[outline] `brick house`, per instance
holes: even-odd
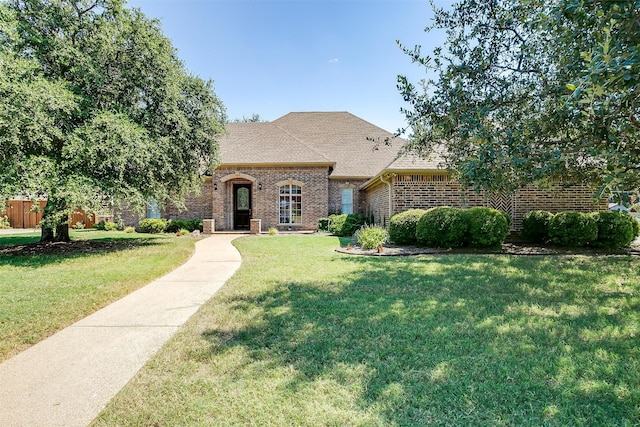
[[[220,142],[220,165],[204,181],[201,194],[186,199],[187,211],[180,212],[169,205],[161,214],[167,218],[214,218],[216,231],[249,230],[251,219],[260,219],[262,231],[275,227],[282,230],[316,230],[319,219],[333,213],[356,213],[372,215],[377,223],[385,225],[392,214],[411,208],[427,208],[444,205],[461,207],[488,206],[503,210],[512,217],[514,230],[520,229],[523,215],[534,208],[556,212],[564,210],[593,211],[607,209],[606,200],[595,201],[588,186],[576,185],[566,188],[556,184],[544,189],[531,186],[517,191],[511,195],[491,196],[463,191],[461,185],[452,180],[449,173],[438,167],[438,159],[429,161],[396,154],[405,141],[347,112],[299,112],[288,114],[271,122],[253,123],[231,123],[227,125],[227,135]],[[391,145],[373,143],[391,137]]]

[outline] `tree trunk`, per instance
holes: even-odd
[[[62,223],[56,225],[56,230],[55,241],[60,242],[69,242],[70,240],[69,229],[68,223]]]
[[[68,225],[69,220],[65,214],[67,207],[64,200],[49,196],[46,206],[44,207],[42,219],[41,223],[42,227],[41,242],[46,242],[57,241],[66,242],[70,241]]]
[[[43,215],[40,223],[42,232],[40,242],[50,242],[54,241],[54,232],[53,223],[51,219],[54,215],[55,211],[54,203],[49,199],[43,210]]]
[[[49,227],[42,226],[41,237],[40,241],[43,242],[50,242],[54,240],[54,232],[53,228]]]

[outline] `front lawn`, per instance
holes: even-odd
[[[39,235],[32,234],[0,236],[0,362],[23,350],[50,335],[172,270],[186,261],[193,252],[195,239],[164,235],[148,235],[90,230],[72,231],[72,244],[54,243],[46,247],[23,245],[38,242]]]
[[[160,426],[291,425],[312,426],[515,425],[637,425],[640,415],[640,300],[639,259],[630,257],[451,255],[391,258],[348,256],[333,252],[340,242],[334,237],[278,236],[235,240],[244,260],[238,272],[143,369],[100,415],[94,425]]]

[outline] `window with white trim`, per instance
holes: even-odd
[[[279,224],[301,224],[301,186],[291,184],[287,184],[279,187]]]
[[[341,214],[353,214],[353,188],[343,188],[341,191]]]

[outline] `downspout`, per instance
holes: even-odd
[[[387,184],[388,188],[388,218],[390,219],[392,215],[392,190],[391,181],[385,181],[384,176],[385,175],[381,175],[380,178],[381,182]],[[393,175],[388,175],[391,176]]]

